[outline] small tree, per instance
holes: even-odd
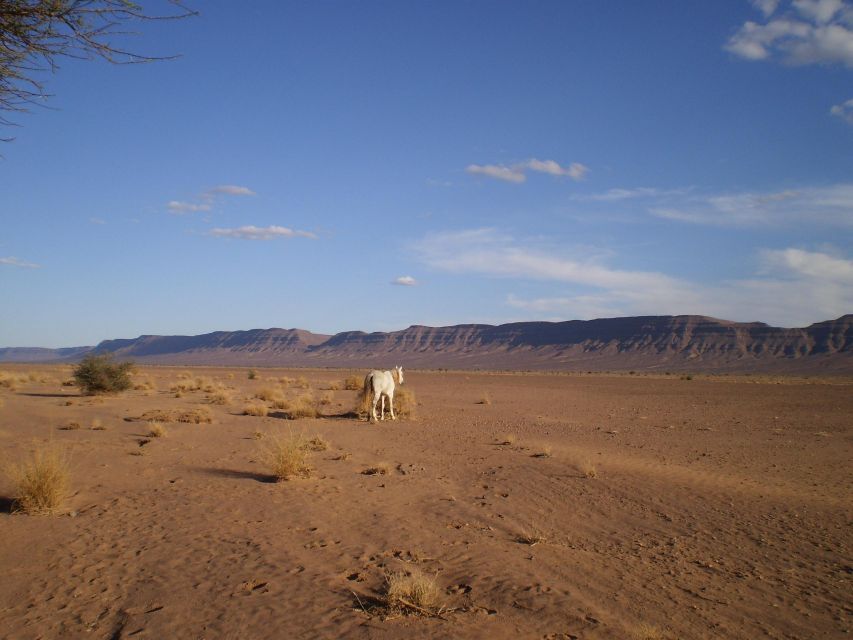
[[[115,363],[110,354],[91,354],[86,356],[73,371],[73,376],[84,395],[91,395],[116,393],[130,389],[132,385],[131,374],[133,370],[133,363],[129,361]]]

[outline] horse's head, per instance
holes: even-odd
[[[404,379],[403,370],[402,366],[396,366],[395,368],[396,374],[397,372],[398,383],[402,385],[404,383]]]

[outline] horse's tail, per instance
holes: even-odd
[[[358,412],[367,412],[369,418],[370,406],[370,401],[373,383],[373,372],[369,372],[365,377],[363,387],[359,393],[357,409]]]

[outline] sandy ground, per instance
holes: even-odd
[[[157,390],[134,390],[116,397],[86,398],[61,384],[69,368],[6,366],[4,370],[36,378],[0,392],[0,459],[17,462],[37,444],[50,441],[71,453],[73,493],[57,516],[10,514],[11,483],[0,478],[0,638],[427,638],[850,638],[853,519],[853,387],[848,380],[570,375],[407,372],[407,385],[418,396],[417,417],[371,425],[344,415],[354,406],[355,391],[334,391],[324,419],[240,416],[245,400],[280,376],[305,376],[314,390],[341,382],[348,372],[260,370],[260,379],[248,380],[245,369],[190,369],[191,376],[207,376],[231,388],[231,405],[208,405],[202,390],[176,397],[169,389],[184,368],[144,367],[136,378],[152,379]],[[312,476],[275,484],[261,464],[255,432],[322,434],[331,448],[311,455]],[[445,609],[438,618],[390,613],[380,607],[386,574],[415,568],[436,578],[444,593]],[[167,423],[168,435],[143,444],[148,424],[131,419],[153,409],[173,410],[203,406],[213,411],[213,424]],[[385,461],[389,475],[364,475],[361,471]],[[517,539],[524,530],[542,539],[532,546]]]

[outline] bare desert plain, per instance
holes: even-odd
[[[259,369],[254,380],[245,368],[139,367],[133,376],[138,388],[117,395],[88,397],[61,383],[71,376],[70,366],[7,365],[8,387],[0,388],[0,462],[8,469],[44,445],[67,452],[71,472],[70,495],[53,515],[17,514],[13,484],[4,474],[0,486],[0,638],[179,638],[208,639],[313,638],[792,639],[848,637],[851,629],[853,486],[853,382],[850,378],[446,372],[406,371],[405,387],[415,396],[414,414],[372,425],[352,415],[357,392],[345,389],[344,378],[366,371]],[[277,435],[318,436],[329,445],[309,453],[310,474],[275,483],[263,461],[263,446]],[[387,606],[388,579],[405,574],[424,576],[440,588],[435,608]],[[272,401],[308,393],[320,401],[321,417],[292,419]],[[210,423],[177,422],[182,412],[209,412]],[[243,415],[249,403],[267,407],[267,416]],[[150,435],[152,418],[162,422],[161,438]]]

